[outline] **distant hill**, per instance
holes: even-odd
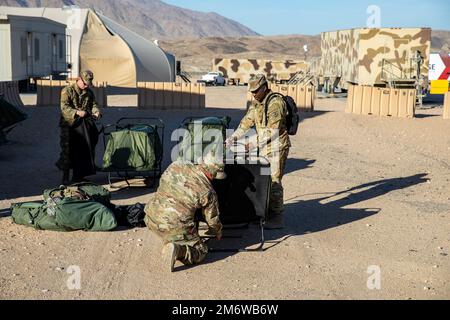
[[[314,58],[320,57],[320,36],[290,35],[284,36],[231,37],[216,37],[197,39],[189,39],[173,41],[161,41],[160,46],[165,50],[174,53],[176,57],[182,61],[182,68],[189,72],[204,72],[210,70],[212,63],[212,59],[216,57],[235,58],[266,59],[282,60],[286,59],[297,60],[310,60]],[[303,47],[306,43],[308,46],[308,52],[306,56]]]
[[[0,5],[26,7],[61,7],[65,5],[77,5],[82,8],[94,8],[115,21],[151,40],[158,39],[195,38],[222,36],[251,36],[258,35],[256,32],[237,22],[226,18],[215,13],[206,13],[190,10],[167,4],[158,0],[41,0],[1,0]]]
[[[432,30],[432,38],[431,51],[434,52],[438,52],[440,51],[450,53],[450,31],[444,30]]]
[[[167,51],[174,53],[177,58],[182,60],[183,68],[189,72],[207,72],[211,67],[212,59],[216,57],[239,58],[289,59],[296,60],[310,60],[320,57],[320,36],[293,35],[279,36],[260,36],[255,32],[239,23],[221,16],[215,13],[203,13],[169,5],[159,0],[0,0],[0,5],[31,7],[61,7],[65,5],[77,5],[83,8],[93,8],[132,30],[151,40],[159,38],[161,47]],[[432,52],[450,52],[450,31],[442,30],[432,30]],[[306,57],[303,48],[306,43],[309,49]]]
[[[307,60],[316,59],[321,56],[320,45],[320,36],[290,35],[284,36],[230,37],[217,37],[198,39],[188,39],[173,41],[161,41],[161,47],[170,52],[172,52],[182,61],[184,69],[189,72],[208,72],[212,65],[212,59],[216,57],[237,58],[249,58],[274,59],[279,60],[283,59],[300,60]],[[431,52],[445,52],[450,53],[450,31],[438,30],[432,30],[432,37]],[[306,57],[303,49],[304,44],[308,44],[308,52]]]

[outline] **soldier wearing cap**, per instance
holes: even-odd
[[[81,72],[76,82],[64,88],[61,93],[61,102],[60,106],[61,110],[60,123],[60,144],[61,150],[59,159],[56,164],[59,169],[63,171],[63,184],[69,184],[69,172],[73,165],[70,160],[70,141],[71,127],[73,126],[77,119],[89,117],[91,116],[96,119],[101,117],[101,112],[96,102],[94,94],[89,88],[92,84],[92,81],[94,77],[92,71],[86,70]],[[74,176],[73,179],[76,180],[83,178]]]
[[[220,241],[222,226],[219,217],[218,199],[212,185],[212,179],[225,179],[224,165],[210,160],[206,159],[200,164],[178,160],[172,163],[162,175],[158,189],[145,208],[146,215],[145,220],[147,227],[163,239],[163,249],[162,254],[164,266],[172,273],[176,260],[180,261],[186,265],[198,264],[204,260],[208,252],[208,247],[199,236],[194,217],[197,211],[201,208],[204,219],[208,225],[210,234],[214,234]]]
[[[284,209],[282,179],[286,163],[291,145],[286,126],[287,107],[283,99],[279,96],[272,97],[273,93],[269,88],[266,76],[259,74],[250,79],[249,84],[249,89],[252,93],[255,100],[248,110],[234,134],[226,140],[227,147],[230,147],[234,141],[243,137],[250,128],[255,127],[257,132],[259,154],[269,160],[271,165],[271,172],[272,184],[269,205],[269,209],[268,220],[266,224],[266,228],[271,229],[279,229],[283,227],[283,213]],[[253,148],[252,144],[248,144],[247,149]]]

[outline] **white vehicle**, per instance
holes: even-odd
[[[212,85],[216,86],[221,85],[219,86],[224,86],[226,81],[221,72],[210,72],[205,75],[203,75],[201,80],[198,82],[202,82],[206,84],[207,85]]]

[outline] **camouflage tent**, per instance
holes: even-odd
[[[6,134],[18,123],[26,119],[27,119],[27,115],[14,106],[9,103],[0,96],[0,144],[6,142]]]
[[[363,85],[385,85],[392,78],[414,79],[417,75],[416,65],[414,61],[415,52],[419,51],[423,59],[419,72],[422,77],[427,77],[428,73],[431,41],[431,28],[388,28],[374,29],[364,28],[325,32],[321,34],[321,50],[322,54],[320,70],[318,76],[340,80],[339,85],[347,90],[348,83]]]
[[[234,59],[214,58],[212,69],[214,71],[222,72],[225,78],[241,84],[247,84],[250,78],[256,74],[264,74],[270,81],[277,82],[286,82],[297,73],[300,71],[304,71],[308,69],[308,64],[303,61],[295,61],[291,60],[279,61],[256,59]]]

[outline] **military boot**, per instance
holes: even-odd
[[[284,217],[282,213],[277,213],[279,214],[274,214],[269,216],[264,226],[265,229],[272,230],[283,229],[284,227]]]
[[[162,254],[163,266],[167,271],[172,272],[173,272],[175,263],[178,258],[179,250],[180,252],[179,246],[173,243],[168,243],[163,247]]]

